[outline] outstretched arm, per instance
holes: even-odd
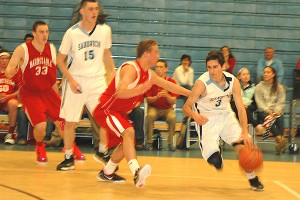
[[[163,88],[173,93],[183,95],[188,97],[190,95],[191,91],[184,88],[172,82],[166,80],[157,76],[155,72],[151,71],[151,79],[153,83],[154,84],[158,85],[158,86]]]

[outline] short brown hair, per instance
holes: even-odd
[[[144,52],[150,51],[152,46],[153,46],[157,45],[157,41],[155,40],[149,39],[144,40],[140,41],[137,47],[136,52],[136,57],[139,58],[144,54]]]
[[[96,0],[82,0],[80,4],[80,8],[82,8],[86,6],[87,2],[99,2]]]
[[[37,27],[41,25],[48,25],[43,21],[37,21],[33,24],[32,29],[32,31],[36,32]]]

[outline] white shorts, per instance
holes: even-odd
[[[239,138],[241,134],[241,129],[240,124],[236,117],[234,112],[225,112],[217,115],[213,117],[209,117],[209,121],[199,129],[198,127],[197,131],[199,138],[199,145],[202,152],[202,157],[206,160],[214,153],[220,150],[219,147],[219,142],[220,138],[230,145],[234,142],[238,141]]]
[[[73,77],[80,85],[82,90],[82,94],[77,94],[73,93],[68,82],[65,80],[63,87],[62,96],[62,100],[60,112],[60,117],[64,119],[69,122],[77,122],[81,119],[84,105],[85,105],[91,114],[98,104],[100,95],[104,92],[107,87],[106,79],[105,76],[93,78],[78,77],[74,76]]]

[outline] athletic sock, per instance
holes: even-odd
[[[115,163],[110,160],[109,160],[105,167],[104,166],[104,170],[103,168],[105,174],[109,175],[114,173],[118,165],[118,163]]]
[[[247,177],[249,180],[255,178],[256,177],[255,172],[250,172],[252,173],[246,173],[247,175]]]
[[[135,159],[133,159],[129,161],[128,164],[131,171],[134,176],[136,172],[140,167],[137,160]]]
[[[73,147],[72,149],[66,150],[65,151],[65,155],[66,159],[70,159],[73,154]]]

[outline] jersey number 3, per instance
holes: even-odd
[[[220,106],[222,100],[220,99],[216,101],[218,102],[215,104],[216,107]]]

